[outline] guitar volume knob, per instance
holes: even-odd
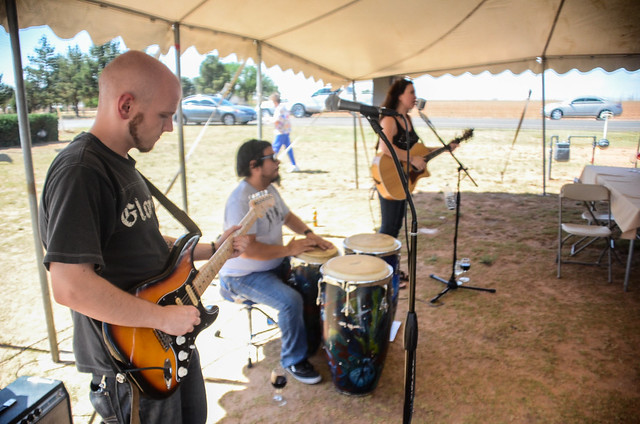
[[[183,345],[185,343],[186,339],[184,336],[177,336],[175,340],[176,340],[176,344],[181,345]]]
[[[186,351],[182,350],[178,352],[178,359],[181,361],[185,361],[188,357],[188,353]]]
[[[177,373],[178,377],[182,378],[185,377],[188,373],[188,372],[187,368],[183,367],[179,367]]]

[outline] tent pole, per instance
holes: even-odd
[[[354,158],[355,180],[355,188],[357,189],[359,188],[358,161],[357,156],[358,158],[357,151],[357,121],[356,114],[352,114],[353,116],[353,126],[354,148]],[[357,102],[355,87],[355,81],[352,81],[351,84],[353,92],[352,93],[353,102]]]
[[[256,89],[257,93],[258,115],[257,123],[258,123],[257,135],[259,140],[262,140],[262,136],[263,132],[262,127],[262,108],[261,106],[263,94],[262,81],[262,46],[260,41],[256,39],[257,61],[257,85]]]
[[[16,106],[19,124],[19,132],[24,163],[34,243],[37,264],[47,327],[52,359],[56,364],[60,362],[57,338],[54,320],[47,274],[43,264],[43,248],[38,225],[38,206],[36,193],[34,172],[31,151],[31,141],[22,68],[22,64],[19,39],[19,30],[16,4],[16,0],[7,0],[5,4],[13,57],[14,71],[14,76],[16,87]]]
[[[542,57],[542,79],[541,77],[542,85],[542,106],[541,110],[542,128],[542,166],[543,188],[543,196],[547,195],[546,194],[546,176],[545,178],[546,162],[545,158],[546,156],[546,123],[544,111],[545,105],[545,74],[547,62],[546,61],[546,57]],[[551,157],[549,159],[551,162]]]
[[[188,213],[188,200],[186,178],[186,165],[184,145],[183,120],[181,102],[179,102],[177,112],[178,122],[177,129],[179,153],[179,157],[181,180],[181,185],[183,197],[183,208],[186,213]],[[181,63],[180,28],[180,24],[176,21],[173,25],[174,39],[176,70],[176,75],[182,86],[181,77]]]

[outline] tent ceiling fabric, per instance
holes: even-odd
[[[216,49],[222,58],[234,52],[241,59],[256,58],[256,40],[262,44],[262,60],[269,67],[276,65],[331,83],[368,79],[393,75],[432,75],[511,71],[518,74],[528,69],[539,73],[543,68],[536,58],[545,55],[548,68],[564,73],[574,68],[585,72],[599,66],[609,71],[621,68],[640,70],[640,8],[637,0],[335,0],[293,2],[289,0],[183,0],[179,1],[143,0],[16,0],[20,28],[47,24],[61,38],[70,38],[82,30],[87,30],[97,45],[121,35],[128,48],[141,49],[157,43],[165,54],[174,43],[172,24],[179,23],[182,51],[193,45],[202,54]],[[7,29],[4,0],[1,0],[0,23]]]

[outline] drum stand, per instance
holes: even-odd
[[[408,248],[409,282],[409,294],[408,311],[405,326],[404,340],[405,356],[405,391],[403,415],[403,424],[409,424],[412,418],[415,387],[416,353],[418,334],[418,323],[415,311],[416,258],[417,250],[417,233],[418,227],[416,210],[411,195],[405,173],[395,151],[383,131],[377,119],[369,116],[365,115],[373,129],[389,149],[398,173],[400,177],[405,194],[407,203],[412,215],[410,235],[410,242]],[[409,127],[405,123],[405,128]],[[407,149],[407,157],[409,152]]]
[[[459,288],[495,293],[496,289],[491,289],[468,286],[461,285],[456,279],[455,272],[455,266],[457,259],[457,241],[459,224],[461,196],[460,191],[461,171],[465,170],[461,164],[458,169],[457,187],[456,196],[456,215],[454,237],[453,245],[454,244],[453,252],[452,271],[449,280],[446,280],[433,274],[430,275],[430,277],[448,286],[430,301],[432,304],[436,302],[445,294],[451,290],[455,290]]]
[[[461,196],[460,191],[461,172],[464,171],[474,185],[477,185],[466,169],[457,158],[450,149],[447,149],[459,166],[458,168],[456,194],[456,216],[455,225],[452,268],[452,272],[449,280],[446,280],[433,274],[430,275],[430,277],[448,286],[430,301],[430,303],[434,304],[445,294],[450,291],[460,288],[495,293],[496,289],[491,289],[468,286],[464,286],[458,283],[455,277],[455,266],[457,259],[457,241],[459,225]],[[443,146],[448,147],[444,140],[440,137],[432,123],[422,112],[422,108],[419,108],[418,112],[420,116],[425,122],[443,145]]]

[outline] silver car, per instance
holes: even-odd
[[[183,122],[185,125],[191,122],[198,123],[207,122],[211,116],[212,122],[221,122],[227,125],[233,125],[236,123],[246,124],[250,121],[257,119],[257,115],[254,109],[247,106],[236,105],[219,96],[205,95],[193,95],[182,100]]]
[[[339,92],[339,90],[332,90],[329,86],[315,91],[310,97],[295,99],[289,101],[289,112],[297,118],[301,118],[316,113],[324,112],[325,107],[325,102],[328,96]]]
[[[596,97],[580,97],[568,102],[556,103],[552,103],[545,105],[544,112],[545,116],[555,120],[565,117],[594,117],[597,119],[604,119],[609,114],[615,116],[622,114],[622,106],[620,102],[612,102]]]

